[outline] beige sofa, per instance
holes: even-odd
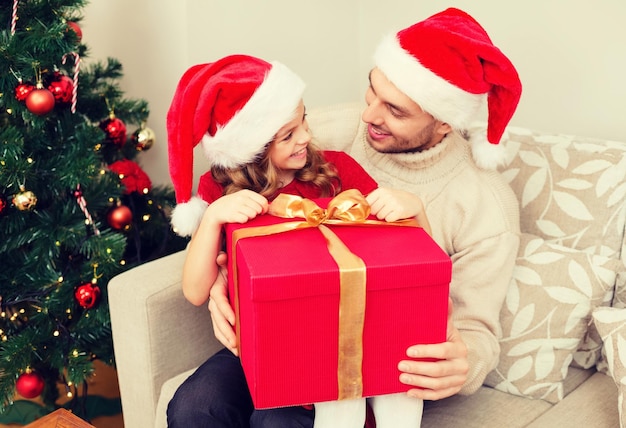
[[[620,427],[621,380],[626,374],[621,360],[626,361],[626,286],[624,233],[626,213],[626,144],[596,139],[540,133],[510,126],[507,144],[508,161],[502,172],[520,198],[522,241],[513,279],[501,316],[503,329],[501,362],[476,394],[427,403],[422,427]],[[195,307],[185,301],[181,293],[180,280],[184,251],[134,268],[114,278],[108,288],[115,351],[125,426],[129,428],[164,427],[166,406],[177,387],[197,366],[220,347],[213,336],[209,312],[205,307]],[[319,109],[309,112],[308,119],[317,138],[323,141],[351,141],[361,106],[350,104]],[[480,126],[470,132],[480,132]]]

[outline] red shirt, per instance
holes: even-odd
[[[334,151],[322,151],[323,157],[329,162],[335,166],[339,178],[341,182],[341,190],[358,189],[362,194],[366,195],[379,187],[372,177],[352,158],[344,152]],[[223,195],[223,187],[214,181],[210,171],[201,176],[197,195],[207,202],[211,203]],[[295,179],[284,187],[280,189],[280,193],[290,194],[299,196],[310,199],[320,197],[320,189],[309,182],[303,182]]]

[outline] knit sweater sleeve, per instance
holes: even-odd
[[[496,367],[500,352],[498,340],[501,336],[501,330],[499,322],[499,315],[511,274],[519,240],[518,235],[508,232],[503,232],[470,246],[453,257],[453,291],[451,295],[454,305],[454,322],[468,350],[469,370],[466,381],[460,394],[473,394],[483,383],[488,373]]]
[[[508,187],[494,175],[485,174],[478,180],[471,180],[469,176],[463,177],[463,186],[448,192],[445,200],[435,200],[427,211],[430,219],[437,214],[442,221],[437,223],[437,241],[441,242],[450,255],[453,263],[452,281],[450,287],[454,308],[453,321],[468,349],[469,374],[460,394],[472,394],[482,385],[488,373],[496,367],[499,357],[500,349],[498,340],[501,336],[499,317],[512,274],[519,243],[519,225],[517,200]]]

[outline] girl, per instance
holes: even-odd
[[[269,202],[282,192],[308,198],[331,197],[343,190],[356,188],[366,195],[372,214],[387,221],[413,217],[430,232],[428,222],[420,199],[408,192],[380,188],[358,163],[343,152],[319,151],[312,143],[302,99],[304,84],[299,77],[281,64],[243,55],[232,55],[209,64],[200,64],[189,69],[181,79],[168,114],[168,130],[170,171],[176,192],[177,204],[172,217],[172,225],[181,235],[192,235],[183,271],[183,294],[192,303],[200,306],[208,300],[211,287],[218,274],[218,265],[206,260],[216,260],[223,243],[222,230],[225,223],[244,223],[268,210]],[[387,422],[394,428],[420,426],[422,402],[401,393],[376,398],[373,407],[379,415],[378,426],[384,428]],[[314,427],[363,427],[365,419],[365,399],[316,403]],[[197,196],[191,197],[193,147],[200,142],[210,162],[210,170],[200,178]]]

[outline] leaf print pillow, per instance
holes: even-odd
[[[529,234],[522,234],[519,251],[510,286],[500,316],[503,335],[500,341],[501,351],[499,364],[487,377],[485,384],[499,390],[517,395],[540,399],[554,403],[563,399],[563,383],[570,365],[588,329],[593,309],[611,300],[617,270],[622,264],[617,260],[568,248],[561,245],[547,242],[540,237]]]
[[[551,242],[609,257],[618,258],[624,236],[626,185],[626,143],[564,135],[539,134],[523,128],[510,127],[506,143],[508,162],[501,172],[518,197],[520,204],[521,231],[542,237]]]

